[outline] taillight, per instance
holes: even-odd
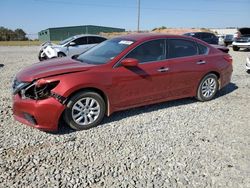
[[[232,64],[233,62],[233,60],[231,56],[230,55],[226,55],[225,57],[224,55],[224,58],[227,62]]]

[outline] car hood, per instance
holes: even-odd
[[[16,79],[20,81],[27,82],[31,82],[38,79],[52,76],[57,75],[84,71],[88,70],[92,67],[97,65],[93,65],[80,62],[70,58],[66,57],[67,58],[59,58],[40,62],[32,65],[22,70],[16,75]]]
[[[250,33],[250,28],[241,28],[239,29],[238,29],[241,34],[244,35],[249,35]]]

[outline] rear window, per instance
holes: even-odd
[[[199,43],[197,43],[198,48],[200,56],[201,55],[209,53],[208,52],[208,47],[205,46]]]

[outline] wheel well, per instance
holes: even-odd
[[[67,55],[65,53],[60,51],[60,52],[57,53],[57,55],[62,54],[65,56]]]
[[[96,88],[89,87],[87,88],[83,88],[76,91],[75,91],[68,96],[67,98],[69,99],[74,95],[80,92],[87,91],[91,91],[99,94],[104,100],[106,107],[106,114],[110,115],[109,114],[109,102],[108,98],[105,93],[101,90]],[[68,101],[68,99],[66,102],[67,105]]]
[[[220,78],[220,74],[218,72],[214,71],[208,73],[205,75],[211,74],[215,74],[217,77],[219,81]]]
[[[75,91],[68,96],[65,105],[67,105],[69,101],[68,99],[69,99],[74,95],[80,92],[86,91],[90,91],[98,93],[104,100],[106,107],[106,115],[108,115],[109,117],[110,113],[110,109],[109,100],[105,93],[101,90],[96,88],[88,87],[90,88],[83,88],[76,91]],[[58,129],[60,125],[61,127],[61,124],[59,122],[61,121],[65,121],[63,117],[63,116],[65,112],[65,109],[61,114],[59,120],[58,125]]]

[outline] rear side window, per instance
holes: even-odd
[[[198,50],[195,42],[187,40],[181,39],[169,39],[168,42],[168,58],[175,58],[182,57],[193,56],[198,54]]]
[[[105,38],[100,37],[96,37],[92,36],[94,37],[88,37],[88,44],[97,44],[102,42],[106,40]]]
[[[156,61],[159,61],[165,59],[165,40],[163,39],[159,39],[161,40],[155,40],[146,42],[141,45],[137,47],[128,54],[125,58],[133,58],[137,59],[141,63]]]
[[[200,56],[201,55],[203,55],[208,53],[208,47],[205,46],[199,43],[197,43],[198,48]]]

